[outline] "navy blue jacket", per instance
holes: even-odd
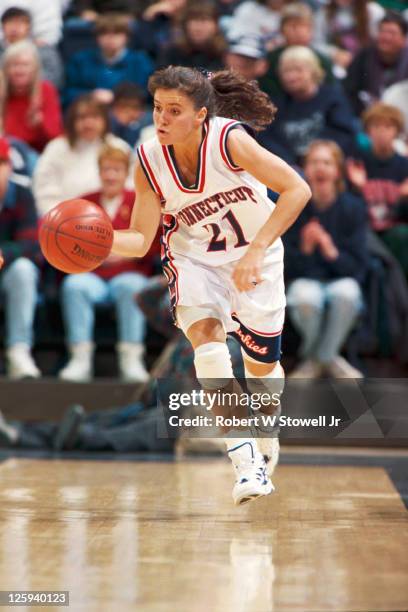
[[[148,78],[154,69],[153,62],[145,52],[126,49],[122,57],[112,64],[106,62],[99,49],[86,49],[73,55],[68,62],[66,68],[66,85],[64,93],[64,100],[67,105],[80,95],[87,93],[99,88],[112,90],[118,83],[125,81],[134,83],[146,90]]]
[[[287,94],[274,97],[273,101],[278,110],[275,120],[266,130],[260,133],[259,140],[260,144],[292,165],[300,162],[309,144],[316,139],[326,139],[333,140],[345,151],[349,151],[354,141],[354,117],[348,101],[338,84],[322,84],[312,99],[301,101],[297,100]]]
[[[286,233],[283,237],[285,249],[285,271],[287,279],[306,278],[323,281],[328,281],[350,276],[360,282],[364,281],[368,260],[368,253],[366,243],[367,230],[368,226],[366,205],[363,200],[348,192],[342,192],[338,196],[336,201],[327,209],[320,212],[315,206],[312,199],[302,212],[296,222]],[[318,247],[310,257],[300,252],[300,234],[303,227],[312,219],[316,219],[331,237],[339,252],[339,257],[334,261],[327,261],[321,254]]]

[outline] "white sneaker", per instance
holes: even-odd
[[[338,356],[330,362],[326,364],[326,370],[332,377],[337,378],[341,378],[360,379],[364,377],[363,373],[357,369],[352,366],[347,360],[340,356]]]
[[[93,359],[94,345],[90,342],[80,342],[69,346],[71,356],[69,361],[65,367],[58,372],[58,377],[62,380],[74,382],[86,382],[91,380],[93,376]]]
[[[318,378],[322,375],[323,371],[322,365],[318,362],[314,360],[309,359],[302,362],[289,374],[289,378],[293,378],[312,379]]]
[[[256,442],[250,442],[246,441],[227,451],[232,461],[236,475],[236,482],[232,491],[232,495],[235,505],[241,505],[254,500],[258,497],[267,495],[274,491],[273,485],[266,472],[266,465],[262,455],[257,449]]]
[[[29,346],[23,343],[18,343],[6,349],[7,371],[7,375],[12,379],[35,378],[39,378],[41,374],[34,361]]]
[[[119,361],[119,367],[121,378],[126,381],[137,383],[143,383],[148,381],[150,377],[148,372],[145,367],[143,360],[144,349],[144,345],[140,344],[124,342],[120,342],[117,346]]]
[[[279,461],[280,445],[278,437],[266,437],[264,438],[258,438],[257,440],[259,452],[263,455],[266,465],[266,472],[269,477],[271,477]]]

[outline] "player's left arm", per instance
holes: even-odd
[[[242,130],[233,130],[228,136],[228,150],[233,162],[251,174],[262,183],[274,191],[280,194],[276,204],[276,208],[254,238],[246,253],[239,262],[234,271],[234,282],[239,290],[244,291],[251,289],[254,282],[262,282],[260,271],[267,248],[289,228],[294,222],[310,198],[312,193],[307,183],[285,162],[262,147],[248,134]]]

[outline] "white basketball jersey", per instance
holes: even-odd
[[[227,141],[229,132],[242,124],[238,121],[216,117],[204,122],[204,135],[199,151],[199,158],[195,185],[188,186],[184,184],[177,167],[172,146],[161,145],[156,136],[137,148],[142,167],[151,186],[161,199],[163,216],[163,255],[165,259],[183,256],[210,266],[219,266],[241,258],[259,230],[268,219],[276,206],[267,196],[266,187],[247,172],[235,165],[228,154]],[[283,256],[283,248],[280,238],[268,250],[268,255],[279,261]]]

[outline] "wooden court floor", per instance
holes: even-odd
[[[292,466],[279,466],[274,479],[278,491],[274,495],[237,509],[233,506],[230,495],[232,479],[231,469],[226,460],[165,463],[9,459],[0,465],[0,528],[1,554],[0,577],[2,590],[70,590],[70,608],[39,608],[46,610],[173,612],[330,612],[407,610],[408,606],[408,544],[407,511],[383,468]]]

